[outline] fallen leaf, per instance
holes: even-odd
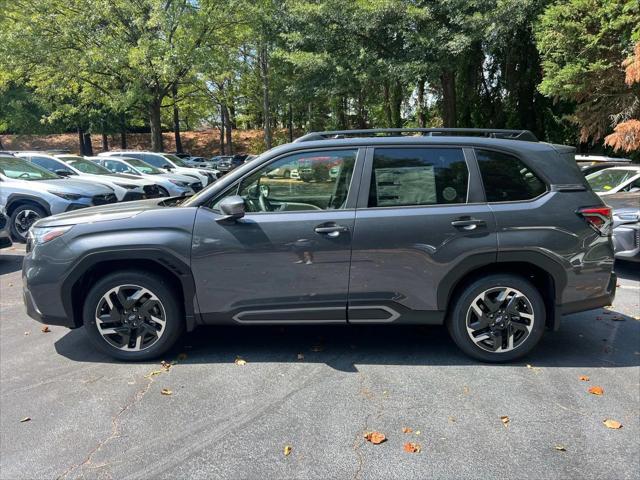
[[[168,371],[173,365],[173,363],[170,363],[165,361],[161,361],[161,365],[164,370]]]
[[[468,395],[470,392],[470,390],[468,386],[464,386],[463,389],[463,393],[464,395]]]
[[[286,445],[283,452],[285,456],[289,456],[292,451],[292,447],[288,445]]]
[[[167,388],[163,388],[161,391],[161,394],[164,395],[168,396],[172,395],[173,391]]]
[[[558,451],[566,452],[566,448],[565,446],[560,444],[556,444],[554,448]]]
[[[47,333],[51,332],[50,328],[48,328],[50,327],[46,325],[42,327],[41,330],[42,333]]]
[[[454,417],[450,416],[449,415],[448,420],[449,422],[454,423],[456,422],[456,419]]]
[[[30,335],[30,332],[29,331],[25,331],[24,334],[25,335]]]
[[[617,315],[619,316],[614,316],[611,318],[613,322],[614,321],[625,321],[625,318],[621,316]]]
[[[25,417],[21,419],[20,418],[20,423],[23,423],[31,421],[31,418],[29,417]]]
[[[412,433],[413,432],[412,428],[408,427],[403,427],[402,432],[406,434],[408,433]]]
[[[383,433],[375,431],[373,432],[367,432],[364,434],[364,438],[368,441],[374,444],[380,444],[386,441],[386,437]]]
[[[414,433],[417,435],[421,435],[421,433],[419,430]]]
[[[590,381],[590,377],[585,375],[583,375],[579,377],[579,380],[584,381],[588,381],[586,382]]]
[[[241,358],[242,357],[237,357],[234,363],[237,365],[242,366],[246,365],[247,361]]]
[[[598,386],[593,386],[588,389],[588,393],[599,396],[603,395],[604,391],[602,387]]]
[[[623,425],[619,422],[615,420],[609,419],[607,419],[603,421],[603,422],[606,427],[612,429],[618,429],[622,428]]]
[[[9,283],[8,285],[9,287],[13,287],[13,283]]]
[[[302,353],[298,353],[297,356],[297,360],[304,360],[304,354]]]
[[[323,351],[323,346],[319,345],[316,345],[311,347],[311,351],[315,352],[319,352]]]
[[[500,419],[505,427],[507,427],[510,421],[510,418],[507,416],[501,416]]]
[[[177,360],[182,361],[186,360],[187,358],[187,354],[185,353],[181,353],[177,355]]]
[[[405,452],[412,453],[418,453],[421,451],[421,447],[419,444],[412,442],[406,442],[408,443],[404,443],[403,448]]]

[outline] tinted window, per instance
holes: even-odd
[[[43,180],[61,178],[46,170],[31,164],[24,160],[19,158],[7,157],[0,157],[0,173],[11,179],[30,180]]]
[[[103,166],[112,172],[123,173],[127,172],[131,170],[127,165],[121,162],[113,160],[104,160],[100,162]]]
[[[237,190],[233,189],[228,194],[237,194],[244,197],[247,211],[257,212],[305,211],[339,209],[345,208],[348,191],[358,150],[337,150],[335,151],[318,151],[294,154],[275,161],[246,177],[241,182]]]
[[[160,168],[164,168],[165,165],[169,164],[166,159],[160,156],[153,155],[147,154],[138,156],[138,155],[132,156],[134,155],[128,155],[142,160],[156,167]]]
[[[369,207],[382,207],[465,203],[467,195],[468,171],[462,150],[454,148],[376,148],[374,155],[369,197]]]
[[[35,156],[31,156],[31,162],[37,165],[50,171],[55,173],[60,170],[65,171],[72,175],[77,175],[62,162],[45,157]]]
[[[533,199],[546,191],[546,186],[524,163],[514,156],[499,152],[484,150],[475,150],[484,186],[487,202],[515,201]]]

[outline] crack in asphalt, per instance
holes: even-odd
[[[84,467],[91,465],[94,456],[108,443],[119,436],[120,418],[129,410],[136,405],[141,402],[144,397],[150,389],[155,380],[154,377],[164,373],[169,372],[171,367],[178,363],[174,361],[169,364],[169,368],[163,366],[161,369],[152,371],[143,377],[147,379],[146,385],[134,395],[131,398],[111,419],[111,433],[107,438],[100,440],[92,450],[90,450],[83,461],[70,467],[55,479],[59,480],[64,480],[72,473],[79,470],[82,478],[85,478],[84,471]],[[108,465],[108,463],[100,465],[100,468]],[[107,472],[108,479],[113,477]]]

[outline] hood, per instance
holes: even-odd
[[[619,193],[611,194],[607,196],[603,199],[606,204],[611,207],[615,210],[622,209],[640,209],[640,192],[621,192]]]
[[[96,182],[107,183],[118,183],[135,185],[139,187],[146,186],[152,183],[139,177],[131,176],[113,175],[103,175],[87,174],[83,173],[81,176]]]
[[[44,218],[35,223],[35,227],[42,227],[65,226],[87,223],[93,223],[111,220],[119,220],[134,217],[142,212],[162,208],[173,205],[166,197],[161,199],[154,199],[119,203],[81,209]]]
[[[164,174],[158,175],[169,179],[170,179],[188,183],[190,184],[195,182],[198,181],[199,183],[200,179],[194,176],[188,176],[183,174],[173,173],[166,173]]]
[[[86,196],[103,195],[109,193],[113,193],[113,189],[105,185],[95,183],[91,181],[78,179],[58,179],[34,181],[25,181],[26,184],[35,184],[46,185],[46,190],[67,193],[79,194]]]

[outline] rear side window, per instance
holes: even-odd
[[[377,148],[374,153],[368,206],[373,207],[385,207],[466,203],[468,180],[468,171],[462,149],[456,148]]]
[[[532,199],[546,192],[546,186],[522,161],[511,155],[500,152],[476,149],[475,151],[484,186],[487,202],[519,201]]]

